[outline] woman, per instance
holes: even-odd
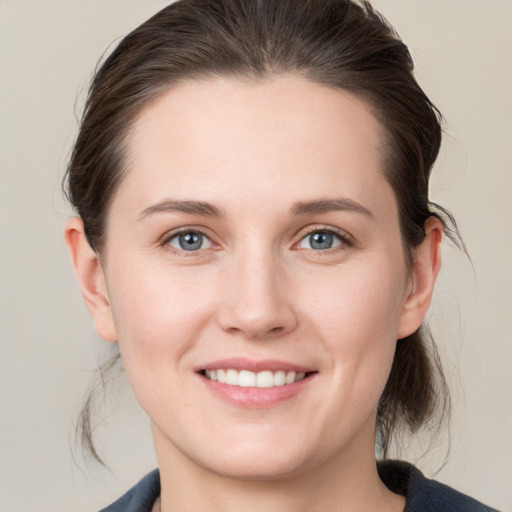
[[[449,214],[428,201],[428,178],[440,146],[439,114],[412,77],[412,63],[407,48],[370,6],[335,0],[183,0],[169,6],[127,36],[97,72],[68,169],[68,195],[78,214],[66,225],[66,239],[82,294],[101,338],[118,343],[122,361],[136,398],[150,418],[159,468],[107,511],[234,510],[367,510],[394,511],[491,510],[473,499],[425,478],[412,466],[394,462],[375,463],[375,438],[385,457],[392,438],[405,429],[418,430],[444,402],[444,381],[427,349],[427,337],[422,327],[440,265],[440,244],[443,232],[449,233]]]

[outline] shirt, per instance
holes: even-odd
[[[499,512],[496,510],[484,505],[472,498],[434,480],[426,478],[417,468],[405,462],[397,461],[384,461],[378,463],[378,473],[384,484],[392,491],[406,497],[406,506],[404,512]],[[151,512],[153,506],[160,493],[160,481],[158,469],[150,473],[118,500],[99,512]]]

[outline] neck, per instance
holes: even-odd
[[[161,511],[190,512],[200,510],[207,512],[259,512],[263,509],[267,512],[312,512],[341,511],[360,512],[377,509],[381,512],[398,512],[404,509],[405,499],[389,491],[381,481],[378,475],[373,450],[348,450],[344,453],[337,454],[324,463],[295,474],[259,480],[241,479],[216,473],[195,463],[171,446],[158,430],[154,429],[155,444],[159,463],[161,484]]]

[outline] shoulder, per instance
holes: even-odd
[[[417,469],[408,463],[396,461],[385,461],[378,464],[379,475],[387,487],[394,492],[406,496],[406,507],[404,512],[499,512],[439,482],[428,479]],[[158,469],[150,473],[118,500],[99,512],[150,512],[160,492],[160,482]]]
[[[99,512],[151,512],[154,504],[160,493],[160,480],[158,470],[154,470],[146,476],[118,500]]]
[[[377,463],[380,477],[387,487],[394,492],[406,496],[406,507],[404,512],[497,512],[496,510],[484,505],[476,500],[453,489],[439,482],[428,479],[417,469],[408,463],[396,461],[386,461]]]

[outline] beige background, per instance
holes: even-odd
[[[77,454],[77,467],[71,453],[74,418],[92,369],[106,347],[96,337],[79,296],[62,240],[62,227],[70,212],[61,197],[60,181],[77,125],[74,114],[76,100],[78,114],[94,63],[106,47],[164,5],[164,0],[0,0],[0,512],[94,511],[114,500],[155,464],[148,424],[123,384],[111,392],[113,413],[100,431],[100,443],[111,468],[111,473],[92,464],[85,467]],[[452,386],[455,407],[451,432],[451,450],[446,464],[436,477],[504,511],[512,511],[512,440],[512,270],[512,0],[374,0],[409,45],[416,61],[419,80],[447,118],[447,135],[432,187],[433,198],[451,209],[458,219],[473,260],[474,270],[464,257],[449,247],[444,251],[445,263],[430,316]],[[443,464],[447,443],[441,439],[418,463],[429,475]]]

